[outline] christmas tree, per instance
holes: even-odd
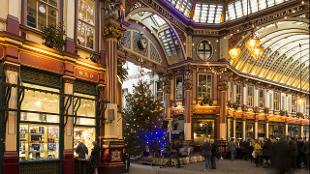
[[[141,155],[144,151],[144,150],[148,149],[152,152],[156,152],[160,153],[166,146],[168,141],[167,134],[167,129],[163,128],[163,124],[164,110],[161,104],[154,96],[150,88],[150,84],[146,83],[141,80],[135,85],[133,85],[133,92],[128,94],[125,99],[126,99],[126,104],[122,114],[124,122],[124,139],[128,146],[128,150],[131,155],[136,156]]]

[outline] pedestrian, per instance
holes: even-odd
[[[304,161],[306,162],[304,162],[306,169],[309,169],[309,160],[310,156],[309,158],[310,154],[309,145],[309,140],[306,140],[304,144]]]
[[[216,142],[213,142],[211,146],[211,169],[216,169],[216,159],[218,155],[218,147]]]
[[[255,161],[256,166],[259,166],[261,161],[262,149],[261,144],[257,141],[259,140],[255,140],[254,142],[254,146],[252,147],[254,147]]]
[[[302,168],[302,165],[306,163],[305,162],[303,159],[304,153],[304,140],[303,142],[302,138],[299,138],[297,141],[297,146],[298,152],[296,164],[296,167],[301,168]]]
[[[263,154],[264,166],[266,167],[270,167],[271,163],[272,146],[272,144],[270,138],[269,140],[268,138],[263,146]]]
[[[212,148],[209,140],[207,138],[206,140],[205,138],[204,143],[202,147],[204,149],[202,149],[204,157],[205,157],[205,167],[204,171],[205,170],[211,169],[211,148]]]
[[[231,139],[231,140],[228,144],[228,149],[230,153],[231,160],[234,160],[236,155],[236,145],[233,139]]]
[[[88,149],[85,144],[81,141],[80,141],[78,145],[75,150],[75,151],[78,155],[78,158],[81,159],[86,159],[86,157],[88,154]]]
[[[98,170],[100,162],[100,147],[98,145],[96,141],[95,141],[91,144],[93,144],[93,149],[92,149],[89,161],[91,169],[91,172],[89,173],[94,174],[98,174],[99,172]]]
[[[129,173],[130,163],[130,155],[126,149],[124,149],[124,156],[123,157],[124,161],[123,159],[125,166],[125,172],[128,173]]]
[[[290,158],[288,144],[286,140],[280,139],[279,142],[275,143],[273,148],[273,152],[272,165],[277,171],[277,173],[282,174],[284,174],[290,171],[291,166],[291,162]]]

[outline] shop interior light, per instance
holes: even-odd
[[[233,59],[239,58],[239,57],[241,53],[241,49],[237,47],[233,47],[235,48],[230,49],[228,53],[229,53],[230,57]]]

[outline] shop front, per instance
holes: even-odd
[[[288,127],[288,136],[294,138],[298,138],[302,135],[301,134],[300,130],[301,126],[297,124],[289,124]]]
[[[215,115],[193,115],[192,130],[193,128],[193,141],[195,145],[199,145],[203,144],[205,139],[208,139],[214,141],[215,137]]]
[[[264,121],[258,121],[258,126],[257,133],[258,139],[262,139],[266,138],[266,122]]]
[[[275,122],[271,122],[270,121],[268,130],[269,134],[269,138],[272,139],[281,138],[285,138],[285,123]]]
[[[246,135],[245,140],[250,140],[254,139],[254,120],[246,120],[245,133],[246,131],[245,137]]]
[[[238,141],[238,139],[242,139],[243,137],[243,120],[241,119],[236,119],[236,129],[235,127],[236,131],[236,137],[235,137]]]

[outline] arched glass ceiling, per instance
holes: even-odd
[[[144,12],[138,12],[131,15],[130,14],[130,19],[134,20],[141,23],[142,24],[150,30],[159,41],[162,46],[164,50],[166,55],[169,59],[167,60],[169,64],[178,62],[180,60],[184,57],[182,53],[182,50],[180,42],[177,36],[177,34],[163,18],[156,14],[152,12],[142,11]]]
[[[239,44],[242,50],[241,57],[236,60],[230,60],[230,63],[238,70],[244,73],[254,76],[297,88],[301,88],[305,90],[309,90],[309,27],[309,23],[298,21],[287,21],[289,20],[275,23],[261,28],[255,32],[255,35],[261,39],[261,45],[264,49],[263,55],[257,60],[252,58],[244,47],[244,42],[247,38],[240,41]]]
[[[182,13],[188,18],[189,18],[195,22],[199,23],[203,23],[218,24],[225,21],[223,17],[222,18],[223,12],[223,8],[224,4],[219,1],[219,3],[213,3],[216,1],[210,2],[206,1],[182,0],[165,0],[172,6]],[[229,3],[228,2],[226,16],[226,21],[236,19],[247,15],[247,14],[251,15],[252,14],[260,11],[280,4],[290,0],[236,0]],[[193,10],[193,14],[191,13]]]
[[[268,8],[269,8],[287,1],[289,0],[236,0],[236,1],[229,3],[228,6],[226,19],[229,20],[233,20],[239,18],[248,14],[252,14],[265,9]]]

